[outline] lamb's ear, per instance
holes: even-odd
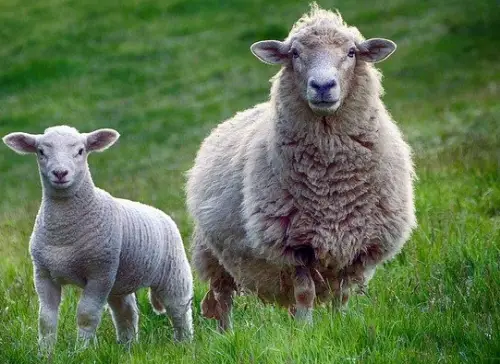
[[[2,139],[5,144],[10,148],[16,152],[20,154],[36,153],[37,147],[37,141],[38,135],[31,134],[19,132],[14,132],[16,133],[11,133],[7,135]]]
[[[375,63],[380,62],[388,58],[397,48],[396,44],[392,41],[387,39],[379,38],[373,38],[365,41],[357,45],[358,50],[357,57],[363,61]]]
[[[85,141],[87,151],[89,152],[96,151],[100,152],[108,148],[114,144],[118,139],[120,135],[116,130],[110,129],[101,129],[85,134],[86,142]]]
[[[250,48],[252,53],[260,60],[265,63],[274,65],[277,64],[281,64],[285,63],[288,59],[288,55],[289,47],[284,42],[273,40],[265,40],[254,43]]]

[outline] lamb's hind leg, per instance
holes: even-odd
[[[137,304],[135,294],[131,294],[124,296],[108,296],[108,303],[110,308],[113,321],[116,331],[118,343],[129,344],[138,339],[138,323],[139,317]]]
[[[174,341],[188,341],[192,340],[194,333],[193,327],[191,303],[192,299],[191,295],[180,294],[181,292],[176,292],[173,287],[161,288],[152,289],[150,293],[150,300],[156,313],[161,315],[164,311],[169,317],[171,319],[174,331]]]
[[[174,331],[174,341],[188,341],[192,340],[194,333],[192,313],[193,287],[193,277],[189,263],[185,256],[177,256],[177,259],[171,259],[169,263],[165,266],[165,270],[160,276],[160,280],[150,287],[150,300],[153,307],[157,313],[162,313],[164,310],[171,320]]]
[[[316,295],[314,282],[309,269],[303,266],[296,266],[293,278],[294,295],[296,303],[294,316],[297,321],[302,321],[312,325],[313,319],[312,315],[314,302]]]
[[[212,318],[218,320],[218,329],[223,332],[232,329],[232,322],[231,315],[234,293],[236,289],[236,285],[232,277],[219,262],[202,239],[199,234],[195,234],[193,250],[193,265],[198,272],[201,279],[210,281],[210,288],[201,302],[201,311],[203,316],[207,318]]]

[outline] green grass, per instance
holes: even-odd
[[[500,117],[500,4],[497,0],[451,1],[394,0],[357,2],[324,0],[319,3],[328,8],[339,7],[348,23],[357,25],[366,37],[389,37],[399,44],[396,54],[380,66],[384,72],[385,102],[413,147],[419,180],[415,190],[419,227],[399,257],[379,270],[366,295],[353,299],[345,313],[331,313],[326,307],[316,310],[314,328],[302,328],[289,319],[285,310],[262,304],[252,297],[237,297],[234,315],[235,333],[222,336],[215,332],[215,323],[201,318],[198,307],[206,287],[197,281],[195,292],[195,343],[188,345],[172,345],[172,329],[166,318],[154,315],[144,292],[140,291],[140,341],[130,352],[115,344],[110,316],[106,314],[98,331],[99,348],[75,353],[77,289],[67,288],[60,315],[59,338],[53,363],[140,363],[144,362],[215,363],[459,363],[500,362],[500,145],[498,124]],[[267,98],[270,78],[278,69],[259,63],[248,50],[252,42],[268,38],[283,38],[294,21],[307,9],[307,3],[292,4],[288,1],[125,0],[120,2],[60,0],[3,0],[0,4],[0,136],[13,131],[39,132],[51,125],[66,123],[85,131],[101,127],[114,127],[123,134],[118,144],[107,152],[90,157],[95,182],[115,195],[155,205],[173,216],[189,246],[191,227],[184,205],[184,173],[191,165],[198,146],[214,125],[235,113]],[[18,156],[0,145],[0,363],[36,363],[37,304],[27,244],[41,194],[34,158]]]

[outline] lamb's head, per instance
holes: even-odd
[[[252,53],[263,62],[270,64],[282,64],[284,73],[289,73],[294,84],[290,89],[294,92],[298,92],[300,97],[307,103],[312,111],[319,115],[331,115],[341,106],[344,99],[348,95],[356,67],[361,63],[368,62],[373,63],[383,61],[395,51],[397,45],[390,40],[379,38],[364,40],[358,30],[345,24],[340,14],[322,9],[313,3],[311,12],[305,15],[296,22],[287,38],[283,41],[273,40],[265,40],[254,43],[251,47]]]
[[[82,181],[87,177],[88,172],[87,155],[91,152],[104,150],[113,144],[118,139],[119,135],[114,129],[100,129],[90,133],[80,133],[75,129],[64,125],[47,128],[43,134],[38,135],[19,132],[8,134],[3,138],[3,142],[14,151],[21,154],[36,154],[41,177],[44,187],[57,190],[77,190]]]

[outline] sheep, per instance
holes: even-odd
[[[166,312],[172,320],[174,331],[174,340],[190,340],[193,335],[192,313],[193,283],[192,273],[178,228],[172,219],[160,210],[140,203],[114,197],[94,185],[87,161],[88,153],[102,151],[113,145],[119,137],[119,133],[112,129],[101,129],[88,133],[80,133],[74,128],[65,125],[47,128],[42,136],[18,132],[6,135],[2,142],[19,154],[36,154],[42,186],[42,199],[30,241],[30,248],[34,269],[34,282],[39,301],[39,345],[41,353],[51,353],[56,340],[58,315],[62,285],[71,284],[84,288],[77,310],[78,335],[76,340],[82,348],[96,342],[95,332],[100,322],[103,309],[108,303],[116,331],[118,343],[130,344],[138,339],[138,310],[135,293],[139,288],[150,287],[149,296],[152,305],[157,314]]]
[[[313,305],[330,303],[339,308],[345,307],[352,290],[363,291],[378,265],[394,257],[402,248],[416,226],[413,191],[415,176],[411,150],[382,102],[381,74],[372,64],[384,60],[396,50],[396,43],[379,38],[365,40],[357,28],[346,25],[339,12],[319,8],[314,2],[310,10],[297,21],[284,41],[270,40],[256,42],[251,47],[252,54],[265,63],[281,65],[281,70],[273,77],[269,101],[259,104],[219,124],[203,142],[187,175],[186,192],[188,209],[193,221],[192,264],[202,281],[209,281],[209,289],[202,301],[201,310],[204,317],[217,319],[221,332],[232,328],[231,311],[235,292],[241,289],[255,293],[261,300],[285,306],[298,322],[312,324]]]

